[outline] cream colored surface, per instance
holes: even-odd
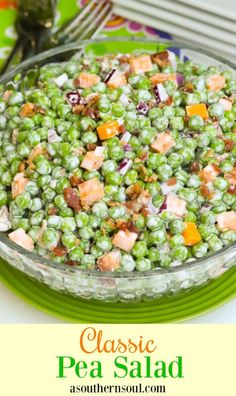
[[[157,360],[172,361],[178,356],[183,356],[183,379],[151,379],[147,378],[137,379],[114,379],[114,358],[120,354],[104,353],[88,355],[82,352],[79,346],[79,340],[81,332],[88,325],[82,326],[78,325],[56,326],[51,325],[45,326],[24,325],[20,326],[0,326],[0,346],[1,354],[0,367],[1,373],[0,394],[7,396],[19,395],[30,396],[54,395],[61,396],[69,395],[69,385],[95,384],[93,383],[120,385],[134,385],[140,382],[144,385],[166,385],[166,395],[173,396],[190,396],[208,395],[220,396],[224,395],[235,396],[235,365],[236,345],[235,340],[236,326],[202,326],[166,325],[132,326],[116,325],[96,326],[96,330],[103,329],[104,339],[119,339],[126,340],[131,336],[136,342],[142,335],[145,341],[153,339],[158,346],[156,351],[151,354],[153,362]],[[67,378],[57,380],[58,368],[56,355],[71,356],[79,360],[84,360],[89,363],[93,360],[102,360],[104,378],[98,380],[89,378],[79,379],[72,370],[67,370]],[[135,354],[124,353],[129,360],[144,360],[143,355],[149,354],[133,353]]]

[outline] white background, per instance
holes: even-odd
[[[23,301],[11,291],[6,288],[5,286],[0,283],[0,323],[49,323],[53,324],[58,323],[64,323],[64,322],[56,318],[50,316],[40,311],[28,304]],[[201,317],[186,321],[185,323],[208,323],[206,324],[215,323],[236,323],[236,298],[234,300],[207,314],[201,316]]]

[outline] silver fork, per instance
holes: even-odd
[[[107,0],[91,0],[81,11],[75,18],[52,34],[48,38],[42,41],[36,51],[39,52],[42,50],[53,48],[59,45],[66,44],[77,41],[90,38],[95,38],[99,34],[111,17],[112,13],[112,3]]]

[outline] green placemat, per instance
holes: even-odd
[[[92,300],[84,300],[56,292],[44,285],[32,280],[5,262],[0,261],[0,280],[8,287],[27,302],[46,313],[57,317],[67,322],[81,323],[170,323],[182,321],[191,317],[197,316],[213,309],[236,296],[236,270],[235,268],[228,271],[222,276],[206,285],[184,293],[174,296],[161,298],[156,300],[136,304],[116,303],[104,303]]]

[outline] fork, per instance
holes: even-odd
[[[48,36],[48,38],[43,38],[39,44],[37,48],[37,52],[47,49],[53,48],[59,45],[66,44],[73,42],[90,38],[91,39],[97,37],[111,17],[112,13],[112,3],[108,0],[90,0],[86,6],[81,10],[79,14],[70,21],[64,25],[54,33]]]

